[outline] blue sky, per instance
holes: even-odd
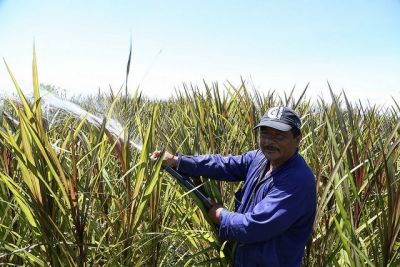
[[[336,93],[343,89],[351,99],[369,99],[372,103],[385,104],[391,103],[390,95],[400,102],[400,1],[259,1],[255,0],[241,1],[92,1],[64,1],[0,0],[0,56],[4,57],[23,88],[30,90],[32,86],[31,64],[34,41],[36,46],[40,82],[67,89],[69,95],[95,92],[99,88],[106,91],[110,86],[117,90],[123,85],[131,35],[133,48],[132,66],[129,87],[132,90],[139,86],[143,93],[152,97],[168,97],[185,82],[201,85],[203,79],[209,82],[218,81],[222,84],[228,80],[234,84],[239,84],[241,76],[261,91],[275,90],[279,92],[288,91],[295,85],[299,94],[309,81],[310,87],[307,95],[315,99],[328,94],[326,80],[330,82]],[[13,88],[4,64],[0,64],[0,90],[4,91]]]

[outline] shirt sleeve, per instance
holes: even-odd
[[[220,215],[221,223],[219,233],[220,238],[224,240],[234,240],[243,243],[252,243],[265,241],[279,235],[285,231],[305,213],[307,203],[306,198],[307,193],[297,187],[288,185],[273,187],[266,197],[254,207],[253,211],[242,214],[223,209]]]
[[[204,176],[211,177],[218,180],[237,181],[241,181],[245,179],[248,170],[253,158],[254,158],[256,151],[250,151],[250,152],[237,156],[208,155],[196,156],[187,156],[180,154],[178,156],[177,171],[184,173],[191,176]]]

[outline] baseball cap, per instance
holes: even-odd
[[[260,121],[258,125],[253,128],[256,129],[262,126],[270,127],[282,131],[288,131],[294,128],[300,129],[301,125],[301,121],[297,114],[289,107],[280,106],[278,107],[274,107],[269,109],[263,116]]]

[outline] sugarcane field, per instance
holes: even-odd
[[[3,58],[0,76],[0,266],[274,266],[395,267],[400,265],[400,97],[398,70],[400,58],[398,27],[400,6],[395,0],[382,3],[319,3],[311,1],[271,3],[261,1],[208,3],[116,3],[112,5],[103,1],[94,5],[69,1],[23,4],[0,0],[0,51]],[[322,18],[324,13],[343,16],[343,20]],[[10,15],[21,11],[21,22]],[[321,24],[306,20],[306,13]]]

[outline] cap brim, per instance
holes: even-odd
[[[288,131],[292,129],[292,126],[289,125],[284,123],[270,120],[266,121],[261,121],[258,125],[253,128],[256,129],[263,126],[265,127],[269,127],[282,131]]]

